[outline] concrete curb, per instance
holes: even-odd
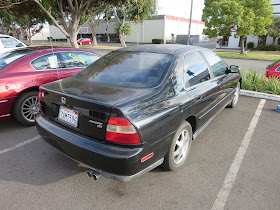
[[[238,59],[241,60],[239,59],[246,60],[253,60],[266,61],[270,61],[272,62],[278,59],[272,60],[265,59],[261,59],[247,58],[239,58],[233,57],[221,56],[219,57],[226,58],[234,59]]]
[[[264,93],[252,91],[244,90],[240,90],[240,95],[252,97],[264,99],[267,99],[275,101],[280,101],[280,95],[276,95]]]

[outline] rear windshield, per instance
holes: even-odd
[[[279,63],[280,63],[280,59],[278,60],[273,63],[269,65],[268,64],[268,69],[272,68],[274,66]]]
[[[74,77],[103,85],[113,86],[133,88],[149,88],[157,86],[161,82],[173,60],[173,56],[168,54],[151,53],[143,52],[132,52],[116,51],[108,54],[98,60],[94,63],[83,70]]]
[[[0,54],[0,71],[2,70],[10,64],[19,59],[31,53],[33,51],[29,49],[24,49],[22,50],[18,50],[10,51]]]

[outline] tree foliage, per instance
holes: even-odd
[[[235,33],[235,37],[240,37],[242,43],[241,46],[241,53],[245,52],[244,51],[244,38],[251,35],[260,36],[267,34],[266,27],[272,23],[270,17],[273,12],[273,8],[270,4],[270,0],[205,0],[205,7],[203,10],[202,20],[205,22],[205,28],[203,32],[210,38],[220,36],[230,36],[232,31],[236,32]]]
[[[90,18],[94,10],[98,10],[105,9],[107,4],[114,4],[119,3],[126,2],[126,0],[33,0],[51,19],[56,26],[65,34],[67,38],[70,42],[73,47],[78,48],[77,39],[77,35],[83,25],[89,21],[89,16]]]
[[[141,23],[156,12],[156,0],[132,0],[123,4],[119,4],[114,7],[114,14],[117,19],[119,23],[115,29],[115,30],[118,29],[118,32],[121,43],[123,47],[127,47],[126,46],[124,39],[125,31],[128,32],[130,31],[130,27],[127,25],[131,23],[127,21],[132,21],[136,23]],[[125,27],[127,29],[122,29]]]
[[[9,7],[8,12],[12,15],[14,20],[21,29],[25,30],[30,44],[32,42],[31,39],[35,34],[40,32],[43,27],[43,25],[48,19],[47,15],[46,15],[33,1],[30,0],[23,2],[20,4],[14,4],[13,6]]]

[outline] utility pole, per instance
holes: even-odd
[[[190,45],[190,34],[191,28],[192,14],[193,0],[191,0],[191,5],[190,14],[189,25],[188,38],[187,45]]]

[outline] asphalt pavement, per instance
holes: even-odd
[[[249,139],[250,143],[246,149],[240,167],[235,167],[236,179],[232,181],[228,196],[225,200],[225,209],[279,209],[280,203],[279,197],[280,193],[280,167],[279,163],[280,155],[279,127],[280,121],[280,113],[275,112],[278,102],[266,100],[260,113],[255,114],[261,100],[248,97],[241,97],[238,105],[235,109],[226,108],[212,121],[193,143],[188,159],[182,169],[175,172],[168,172],[158,168],[130,182],[118,182],[101,177],[96,181],[86,175],[87,169],[66,157],[45,142],[39,137],[35,127],[26,127],[19,125],[15,120],[0,121],[0,162],[1,166],[0,173],[0,209],[133,209],[211,209],[225,185],[225,181],[231,167],[238,155],[239,150],[245,147],[243,143],[248,137],[248,132],[252,134]],[[256,127],[252,128],[252,121],[257,122]],[[218,203],[224,201],[218,198]]]

